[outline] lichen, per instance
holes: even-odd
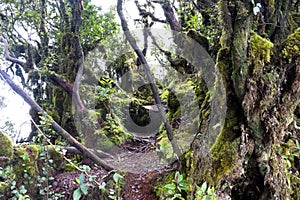
[[[300,55],[300,28],[298,28],[293,34],[289,35],[287,39],[284,44],[284,47],[282,51],[283,57],[289,61],[290,64],[293,60],[299,59]]]
[[[9,159],[12,159],[13,155],[13,144],[10,138],[0,131],[0,157],[5,157]]]

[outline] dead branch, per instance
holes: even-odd
[[[174,138],[173,132],[171,127],[166,117],[166,114],[163,108],[160,97],[158,93],[152,77],[151,74],[150,68],[146,59],[143,53],[137,45],[135,40],[129,31],[128,26],[123,13],[122,2],[122,0],[118,0],[117,5],[117,11],[121,21],[122,28],[127,39],[132,48],[133,48],[139,59],[144,68],[147,78],[150,84],[151,89],[156,103],[163,120],[164,126],[165,126],[168,138],[172,145],[173,150],[175,154],[179,157],[181,155],[179,147],[176,138]]]
[[[25,66],[25,62],[22,61],[18,59],[11,56],[10,57],[9,49],[9,45],[6,39],[2,36],[0,36],[0,43],[1,41],[4,45],[4,58],[9,61],[20,65],[24,68]]]

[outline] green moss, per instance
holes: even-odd
[[[255,32],[251,32],[251,59],[254,64],[254,73],[258,73],[266,63],[269,63],[271,58],[272,52],[273,47],[274,47],[273,43],[268,40],[264,38],[263,38],[256,33]]]
[[[154,187],[154,191],[155,191],[157,197],[160,197],[160,199],[165,197],[166,196],[165,193],[166,188],[164,187],[165,185],[170,184],[172,183],[174,178],[175,172],[172,172],[170,173],[165,176],[161,176],[161,177],[157,179],[156,184]]]
[[[13,155],[13,144],[10,138],[0,131],[0,157],[6,157],[10,159],[12,159]]]
[[[1,199],[1,194],[2,194],[6,193],[4,192],[8,190],[6,189],[9,189],[9,184],[4,182],[0,182],[0,197]]]
[[[16,175],[20,180],[23,179],[25,173],[30,177],[36,177],[38,170],[37,162],[39,157],[40,147],[41,146],[35,145],[21,145],[23,146],[19,146],[15,147],[15,149],[14,160],[15,160],[17,164],[14,167],[14,171]]]
[[[217,57],[218,57],[217,61],[216,66],[221,76],[222,81],[226,88],[226,84],[228,84],[231,80],[230,73],[231,75],[230,60],[230,52],[229,54],[230,49],[228,48],[223,48],[219,50]]]
[[[284,47],[282,51],[283,57],[289,61],[290,64],[293,60],[299,59],[300,55],[300,28],[297,28],[295,32],[288,37],[284,44]]]
[[[267,6],[269,9],[270,15],[271,17],[274,13],[275,9],[275,0],[266,0]]]
[[[236,139],[236,134],[234,131],[236,125],[237,127],[238,120],[235,113],[234,109],[227,111],[227,114],[224,125],[221,130],[221,132],[217,138],[216,141],[210,150],[210,157],[212,164],[212,168],[210,172],[210,177],[205,177],[206,181],[212,185],[218,185],[220,180],[230,173],[234,169],[237,159],[238,159],[239,139]]]
[[[237,151],[239,143],[239,140],[229,141],[227,141],[227,137],[226,134],[222,133],[217,139],[216,143],[215,143],[211,149],[211,159],[213,164],[212,175],[211,177],[207,177],[208,182],[212,181],[214,183],[217,185],[221,179],[225,177],[226,175],[232,171],[235,165],[238,158],[238,153]]]

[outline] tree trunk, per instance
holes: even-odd
[[[290,125],[293,120],[293,114],[300,102],[300,80],[299,49],[295,48],[295,45],[299,47],[299,28],[293,35],[294,27],[284,28],[290,21],[288,8],[293,5],[293,1],[262,1],[264,8],[259,11],[266,25],[265,29],[261,31],[261,36],[251,31],[253,21],[260,17],[254,15],[252,10],[254,5],[249,1],[241,1],[221,0],[218,5],[223,28],[221,42],[222,46],[218,53],[216,66],[219,72],[219,77],[225,85],[226,90],[227,112],[224,125],[217,139],[210,149],[205,149],[201,138],[197,138],[193,145],[193,153],[191,172],[191,179],[198,184],[205,181],[217,188],[219,194],[228,195],[235,199],[287,199],[292,197],[294,186],[286,169],[284,157],[279,152],[283,150],[282,143]],[[275,22],[278,17],[282,20]],[[272,21],[272,26],[268,24]]]

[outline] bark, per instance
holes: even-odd
[[[203,149],[203,143],[198,138],[193,145],[194,154],[193,161],[195,165],[192,175],[194,181],[199,183],[206,181],[218,188],[226,185],[232,188],[221,190],[223,194],[227,193],[232,199],[286,199],[291,198],[291,190],[289,186],[289,180],[283,156],[279,154],[286,133],[294,112],[300,100],[299,80],[299,59],[294,55],[289,64],[283,54],[284,40],[293,32],[287,31],[296,28],[290,27],[286,29],[281,26],[266,39],[267,34],[258,35],[250,31],[255,17],[252,11],[251,1],[241,1],[221,0],[218,5],[223,29],[221,41],[221,48],[218,53],[216,66],[219,72],[219,78],[225,83],[227,104],[227,112],[224,125],[214,145],[209,149]],[[263,1],[264,9],[269,9],[269,14],[265,11],[265,20],[274,20],[276,13],[282,12],[284,16],[288,16],[287,9],[284,5],[291,3],[279,1]],[[277,78],[269,78],[270,75]],[[272,31],[269,26],[268,32]],[[276,24],[286,21],[282,20]],[[277,46],[273,44],[281,44]]]

